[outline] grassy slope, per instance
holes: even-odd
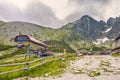
[[[53,40],[49,41],[45,41],[46,44],[50,45],[50,48],[49,49],[53,52],[63,52],[63,49],[66,49],[68,53],[69,52],[72,52],[70,53],[76,52],[68,45],[70,44],[68,44],[64,41],[58,41]]]
[[[0,51],[3,51],[13,47],[15,46],[6,45],[2,43],[0,43]]]
[[[120,55],[120,53],[113,53],[112,56],[117,57],[119,57]]]
[[[46,63],[46,64],[36,67],[35,68],[30,70],[27,72],[24,71],[12,73],[7,75],[1,76],[0,75],[0,80],[7,80],[5,79],[10,80],[16,78],[28,76],[31,77],[42,76],[46,76],[47,73],[49,77],[50,76],[53,76],[58,75],[64,72],[66,67],[69,65],[68,61],[73,60],[77,59],[76,58],[75,56],[69,56],[63,59],[65,60],[62,60],[62,59],[55,61]]]
[[[0,38],[0,40],[4,41],[5,43],[12,44],[10,43],[14,44],[16,44],[12,42],[15,42],[11,40],[13,39],[15,35],[19,34],[20,30],[22,34],[26,34],[31,36],[32,37],[41,41],[49,41],[53,40],[63,42],[61,41],[65,41],[66,44],[71,44],[71,42],[79,45],[81,41],[87,42],[87,40],[84,40],[80,34],[78,34],[72,30],[71,29],[72,25],[76,23],[69,23],[69,24],[64,26],[64,27],[57,29],[46,28],[38,25],[29,23],[21,22],[8,22],[10,23],[6,23],[0,30],[0,36],[1,34],[2,38]],[[66,45],[64,46],[68,46],[68,47],[70,46]],[[74,47],[78,47],[80,46],[76,46]],[[59,45],[56,46],[59,47]],[[74,45],[73,43],[72,45]]]

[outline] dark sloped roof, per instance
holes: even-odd
[[[120,49],[120,45],[119,47],[117,47],[111,50],[114,51]]]
[[[30,38],[30,42],[34,43],[35,44],[43,47],[48,48],[48,45],[42,42],[31,37],[28,38]]]
[[[114,40],[116,41],[120,39],[120,36],[119,36]]]
[[[43,47],[46,48],[48,48],[48,45],[42,42],[31,37],[27,35],[17,35],[14,40],[16,42],[21,42],[30,41],[30,42]]]

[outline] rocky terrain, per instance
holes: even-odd
[[[86,56],[81,59],[78,58],[77,60],[73,61],[70,62],[71,65],[67,68],[65,73],[61,75],[53,77],[40,77],[32,78],[28,78],[28,80],[120,80],[120,57],[113,57],[109,55],[105,55],[107,56]]]

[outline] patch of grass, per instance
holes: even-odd
[[[111,63],[109,62],[101,61],[100,65],[98,65],[102,67],[103,66],[107,66],[107,67],[111,65]]]
[[[38,58],[34,57],[36,55],[31,55],[31,57],[26,59],[27,60],[24,60],[25,56],[24,54],[18,54],[20,55],[16,55],[9,57],[4,58],[0,60],[0,64],[5,64],[16,63],[20,63],[25,62],[32,61]]]
[[[22,71],[9,74],[1,76],[0,75],[0,80],[11,80],[15,78],[24,77],[28,76],[29,77],[43,76],[47,76],[45,77],[50,76],[54,76],[64,73],[65,69],[69,64],[68,61],[71,60],[75,60],[76,56],[68,56],[63,59],[65,60],[60,59],[55,61],[45,63],[45,64],[39,66],[34,68],[27,71]],[[39,64],[42,62],[37,63],[39,62],[32,64],[32,66],[37,65],[35,64]],[[52,61],[50,59],[45,59],[49,61],[49,60]],[[56,58],[58,58],[57,56]]]
[[[56,60],[58,61],[49,62],[45,64],[42,65],[30,70],[29,72],[29,76],[32,77],[41,76],[54,76],[60,74],[64,72],[64,68],[68,67],[67,66],[67,64],[63,64],[65,63],[61,60]],[[46,74],[47,74],[48,75],[46,75]]]
[[[49,72],[49,76],[54,76],[59,75],[65,72],[65,70],[63,69],[58,69],[54,71],[50,73]]]
[[[27,48],[25,47],[23,48],[19,48],[17,49],[13,52],[11,52],[13,48],[9,48],[11,49],[5,51],[1,56],[0,54],[0,64],[4,64],[17,63],[25,62],[35,60],[36,59],[36,55],[35,54],[31,54],[29,59],[29,57],[26,58],[26,60],[24,60],[27,50]]]
[[[14,70],[21,68],[25,67],[23,66],[25,65],[19,65],[17,66],[12,66],[4,67],[0,67],[0,72],[2,72]]]
[[[26,67],[23,65],[16,65],[14,66],[10,66],[0,67],[0,72],[2,72],[14,70]],[[39,64],[40,64],[44,61],[42,60],[39,61],[31,64],[28,66],[33,66]],[[45,61],[49,61],[52,60],[52,57],[47,57]],[[30,59],[32,58],[28,59],[32,61],[34,61]],[[24,61],[24,60],[22,62],[26,63]],[[27,59],[27,61],[28,61],[28,60]],[[13,63],[12,62],[12,64],[13,64]]]
[[[110,70],[109,70],[106,68],[102,68],[103,72],[114,72]]]
[[[76,51],[72,49],[69,45],[69,43],[68,45],[65,41],[61,41],[51,40],[49,41],[45,41],[43,42],[47,44],[51,47],[50,48],[49,47],[50,51],[55,52],[63,52],[63,49],[66,49],[68,51],[66,52],[71,52],[72,53]]]
[[[83,74],[84,72],[84,70],[83,69],[79,69],[79,70],[72,71],[73,74]]]
[[[18,50],[10,54],[8,53],[6,53],[1,56],[0,55],[0,59],[4,59],[10,57],[20,54],[25,54],[27,49],[25,48],[21,48],[23,49],[18,48]]]
[[[6,45],[2,43],[0,43],[0,51],[3,51],[13,47],[15,46]]]
[[[0,28],[6,24],[5,22],[1,21],[0,22]]]
[[[69,56],[65,57],[65,61],[76,60],[77,57],[76,56],[68,55]]]
[[[112,56],[117,57],[119,57],[120,55],[119,53],[113,53]]]
[[[107,48],[105,47],[99,47],[95,46],[91,48],[93,49],[91,50],[96,51],[101,51]]]
[[[99,72],[94,71],[90,71],[89,73],[88,71],[88,76],[92,77],[99,76],[102,74]]]
[[[66,56],[68,57],[64,58],[64,60],[62,59],[52,62],[50,62],[35,68],[35,69],[30,70],[30,76],[32,77],[39,76],[43,76],[48,73],[48,76],[53,76],[58,75],[64,73],[65,70],[64,69],[70,64],[66,61],[73,60],[75,59],[75,56]]]
[[[21,72],[16,72],[9,74],[5,74],[7,75],[0,76],[0,80],[11,80],[15,78],[24,77],[22,76],[27,76],[29,74],[25,71],[19,71]]]

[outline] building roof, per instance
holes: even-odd
[[[48,48],[48,45],[42,42],[31,37],[28,38],[30,38],[30,42],[34,43],[35,44],[43,47]]]
[[[120,49],[120,45],[119,47],[113,48],[112,51],[114,51]]]
[[[120,39],[120,36],[119,36],[114,40],[116,41]]]
[[[16,42],[23,42],[30,41],[30,42],[43,47],[46,48],[50,47],[46,44],[42,42],[31,37],[27,35],[17,35],[14,40]]]

